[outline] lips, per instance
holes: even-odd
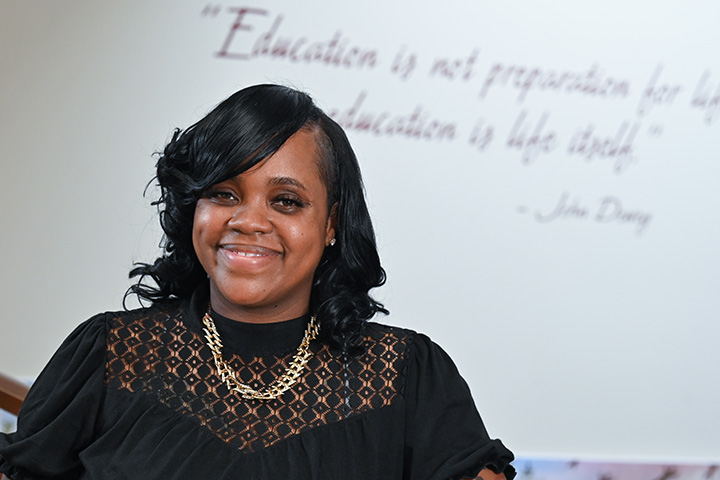
[[[279,251],[265,247],[255,245],[223,244],[218,248],[221,254],[231,266],[238,268],[255,268],[263,266],[281,255]]]

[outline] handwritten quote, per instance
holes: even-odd
[[[485,152],[494,144],[517,154],[522,165],[531,166],[554,154],[561,153],[568,159],[602,166],[621,176],[640,163],[636,146],[641,137],[655,139],[663,136],[664,126],[656,122],[644,127],[642,122],[658,110],[671,107],[690,109],[698,117],[698,123],[708,128],[718,125],[720,117],[720,77],[707,70],[690,86],[666,77],[663,65],[656,65],[642,84],[620,74],[609,73],[598,64],[592,64],[584,69],[551,69],[536,65],[526,65],[484,60],[479,47],[474,47],[462,56],[425,58],[405,44],[388,54],[377,47],[359,44],[338,29],[330,38],[295,35],[285,30],[285,15],[261,8],[224,6],[218,4],[207,4],[200,15],[207,18],[225,18],[230,20],[222,43],[214,54],[223,59],[245,61],[266,59],[331,68],[368,72],[376,71],[396,78],[401,82],[410,82],[421,76],[453,84],[477,85],[476,100],[480,102],[500,92],[511,95],[520,106],[535,94],[556,95],[616,102],[633,102],[634,117],[622,119],[612,130],[601,129],[590,120],[566,132],[553,125],[552,113],[547,109],[538,114],[523,106],[509,125],[497,125],[490,119],[481,116],[471,125],[464,125],[451,118],[439,118],[421,104],[406,112],[394,112],[390,109],[375,109],[369,106],[370,91],[362,90],[346,105],[329,109],[328,113],[345,129],[374,136],[432,142],[464,142],[479,154]],[[516,211],[544,224],[560,220],[593,221],[599,224],[619,224],[631,226],[638,237],[645,232],[653,219],[651,209],[629,207],[616,195],[608,194],[587,203],[578,195],[563,190],[554,205],[541,208],[518,206]]]

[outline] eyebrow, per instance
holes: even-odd
[[[282,176],[278,177],[274,177],[269,180],[268,183],[269,186],[293,186],[301,189],[307,192],[307,188],[300,182],[296,179],[291,177]]]

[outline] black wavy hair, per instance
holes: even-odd
[[[184,131],[176,129],[171,140],[159,156],[155,178],[160,188],[160,197],[152,204],[157,206],[164,237],[161,246],[164,253],[151,264],[137,263],[128,276],[139,280],[125,293],[155,304],[189,297],[198,286],[207,281],[207,276],[196,255],[191,238],[196,202],[209,187],[244,172],[274,153],[298,130],[306,129],[314,134],[319,152],[318,164],[328,195],[328,209],[336,209],[336,246],[326,248],[315,272],[309,310],[316,315],[321,325],[320,339],[333,347],[349,351],[358,345],[364,323],[378,312],[388,313],[384,306],[369,295],[370,289],[383,285],[386,277],[378,255],[374,231],[365,200],[362,179],[357,159],[342,128],[315,105],[309,95],[288,87],[276,85],[257,85],[240,90],[221,103],[202,119]],[[146,284],[149,278],[155,285]]]

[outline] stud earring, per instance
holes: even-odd
[[[336,239],[334,238],[330,240],[329,246],[333,247],[336,243]]]

